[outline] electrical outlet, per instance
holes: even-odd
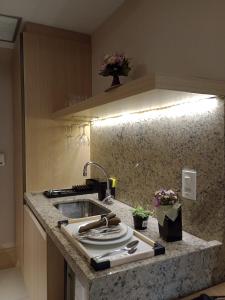
[[[182,171],[182,197],[192,200],[196,200],[196,178],[197,174],[196,170],[184,169]]]

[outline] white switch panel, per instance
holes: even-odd
[[[194,170],[187,169],[183,169],[182,172],[182,197],[192,200],[196,200],[196,178],[197,172]]]
[[[3,166],[5,166],[5,154],[4,153],[0,153],[0,167]]]

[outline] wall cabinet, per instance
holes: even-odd
[[[24,92],[25,131],[26,183],[26,191],[40,191],[51,188],[60,188],[76,183],[77,176],[74,168],[72,169],[68,168],[72,159],[75,166],[81,169],[81,161],[75,154],[80,155],[79,151],[74,150],[71,154],[65,146],[65,126],[63,123],[55,122],[51,119],[52,112],[67,105],[67,102],[79,96],[89,96],[91,92],[91,62],[90,39],[84,37],[75,40],[26,31],[22,33],[23,45]]]

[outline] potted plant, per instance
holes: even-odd
[[[110,55],[105,55],[104,60],[99,72],[99,75],[106,76],[113,76],[113,80],[111,86],[112,87],[110,88],[115,87],[120,85],[120,81],[119,76],[127,76],[131,69],[130,62],[130,60],[122,54],[114,53],[116,54]]]
[[[182,217],[181,204],[179,200],[178,195],[172,190],[168,190],[162,189],[157,191],[154,196],[153,203],[155,207],[156,214],[158,221],[159,233],[161,238],[168,242],[170,242],[182,240]]]
[[[133,215],[134,224],[134,228],[138,230],[144,230],[148,227],[147,226],[149,215],[152,213],[149,211],[144,209],[143,207],[139,206],[135,208],[132,213]]]

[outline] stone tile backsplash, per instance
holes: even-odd
[[[183,200],[183,221],[185,230],[203,238],[211,240],[216,239],[223,240],[225,229],[224,180],[224,106],[223,101],[219,99],[217,108],[204,114],[184,115],[182,117],[170,118],[164,116],[160,118],[133,123],[129,123],[113,126],[91,127],[91,159],[98,162],[104,166],[111,176],[115,176],[118,181],[116,194],[118,199],[133,206],[139,204],[147,207],[151,207],[152,198],[156,190],[162,187],[181,190],[181,172],[184,167],[192,168],[197,170],[197,201]],[[100,176],[93,167],[92,176]]]

